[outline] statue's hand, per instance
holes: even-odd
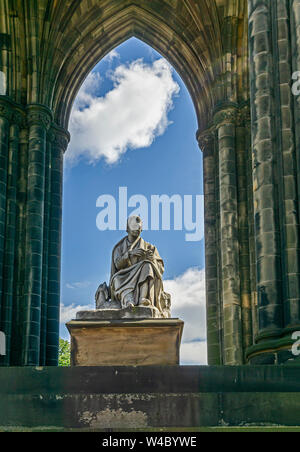
[[[146,257],[147,259],[152,261],[154,258],[154,254],[153,250],[149,249],[146,251]]]
[[[129,255],[131,256],[138,257],[143,259],[146,258],[146,251],[140,248],[138,249],[136,249],[129,251]]]

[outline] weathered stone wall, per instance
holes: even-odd
[[[176,429],[214,426],[229,427],[235,426],[272,425],[299,426],[300,380],[300,367],[256,366],[199,367],[185,366],[118,367],[28,368],[9,368],[0,370],[0,430],[10,427],[15,430],[19,427],[61,429],[74,428],[92,430],[140,429],[155,428]]]

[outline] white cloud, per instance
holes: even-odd
[[[172,317],[180,317],[187,322],[184,335],[184,339],[186,342],[195,340],[196,339],[204,340],[206,337],[206,316],[205,293],[205,271],[197,268],[189,268],[186,272],[172,280],[168,280],[164,281],[165,290],[171,294],[172,310]]]
[[[193,365],[207,364],[206,321],[205,290],[205,269],[190,268],[181,275],[171,280],[164,280],[164,289],[171,294],[172,309],[172,317],[178,317],[185,321],[180,354],[181,360],[181,364],[195,364]],[[84,305],[82,306],[73,304],[68,306],[61,305],[61,324],[76,318],[76,312],[80,310],[87,310],[94,309],[94,304]]]
[[[102,80],[99,72],[91,72],[87,77],[77,95],[74,104],[73,108],[73,112],[79,111],[90,106],[93,101],[96,95],[97,89],[99,89]],[[72,116],[71,118],[71,124],[72,122]]]
[[[207,345],[206,341],[201,342],[183,342],[181,345],[180,354],[180,358],[181,364],[190,365],[207,365]]]
[[[181,363],[190,364],[207,364],[206,339],[206,310],[205,287],[205,269],[193,268],[189,268],[186,272],[172,280],[168,280],[164,281],[164,287],[167,292],[171,294],[171,299],[172,317],[178,317],[185,321],[181,349]]]
[[[91,282],[87,281],[81,281],[83,282],[66,283],[66,287],[69,289],[82,289],[86,288],[90,286]]]
[[[112,62],[114,58],[118,59],[120,56],[118,52],[114,49],[108,53],[105,58],[110,62]]]
[[[94,304],[85,305],[81,305],[73,304],[66,306],[63,304],[61,304],[60,309],[60,324],[64,324],[69,321],[76,318],[76,314],[78,311],[82,311],[95,309]]]
[[[92,73],[86,80],[79,93],[72,112],[70,122],[71,142],[66,155],[66,160],[74,164],[81,157],[88,159],[90,163],[94,163],[103,158],[109,163],[115,163],[129,149],[136,149],[150,146],[156,137],[162,135],[170,123],[168,119],[168,112],[173,107],[172,97],[179,92],[179,87],[172,77],[172,69],[165,59],[161,58],[150,64],[144,63],[142,59],[137,60],[128,65],[119,65],[111,75],[114,84],[114,88],[103,97],[95,96],[101,80],[99,73]]]

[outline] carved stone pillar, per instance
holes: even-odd
[[[62,211],[62,189],[63,167],[63,157],[64,153],[67,148],[70,137],[68,132],[56,126],[52,126],[51,131],[54,137],[50,145],[51,150],[50,155],[50,164],[51,168],[50,179],[51,190],[49,200],[49,237],[48,260],[48,281],[47,304],[47,326],[46,349],[46,365],[57,365],[58,357],[59,325],[60,297],[61,252],[61,233]]]
[[[6,215],[7,186],[7,176],[8,160],[9,132],[10,122],[12,115],[12,110],[10,105],[3,97],[0,101],[0,318],[1,320],[2,302],[3,280],[4,253],[5,239]]]
[[[0,100],[0,285],[0,330],[6,334],[6,355],[0,357],[0,366],[13,365],[17,366],[28,365],[57,365],[58,361],[60,286],[61,224],[62,214],[62,185],[63,155],[69,140],[69,133],[53,123],[51,111],[44,105],[32,104],[24,107],[3,96]]]
[[[291,40],[291,49],[290,53],[291,65],[291,74],[300,71],[300,0],[291,0],[290,3],[289,19],[290,25],[289,35]],[[300,95],[293,96],[294,129],[295,131],[295,146],[298,151],[296,154],[297,175],[298,197],[298,201],[300,198],[300,155],[299,151],[300,147]]]
[[[55,138],[51,126],[47,134],[47,138],[45,162],[45,179],[44,202],[44,212],[43,235],[43,254],[42,277],[42,286],[41,309],[41,323],[40,346],[40,365],[46,365],[47,333],[47,316],[48,294],[48,269],[49,241],[50,219],[50,210],[51,188],[51,148]]]
[[[254,343],[255,338],[258,332],[257,296],[256,273],[256,262],[255,241],[254,218],[253,189],[252,166],[252,157],[251,134],[251,120],[249,107],[247,106],[245,111],[244,109],[243,120],[245,129],[245,153],[247,161],[246,161],[247,187],[247,207],[248,229],[248,240],[249,262],[250,289],[251,297],[251,314],[252,336],[252,340],[250,346]],[[246,354],[247,350],[245,350]]]
[[[14,111],[12,115],[10,128],[8,161],[7,176],[7,186],[5,241],[3,261],[4,263],[3,272],[2,302],[1,330],[6,334],[6,354],[0,360],[1,365],[10,365],[12,345],[11,340],[14,320],[13,316],[15,307],[17,301],[14,297],[15,271],[15,256],[17,243],[16,240],[17,201],[17,183],[18,161],[20,130],[24,122],[24,118],[22,112]]]
[[[258,330],[257,342],[281,335],[283,323],[283,302],[281,256],[280,242],[279,197],[277,189],[278,177],[277,169],[279,164],[276,152],[277,147],[274,96],[274,66],[272,42],[272,18],[269,0],[257,2],[250,1],[249,35],[250,39],[250,66],[252,121],[252,147],[255,233],[257,272],[258,320]]]
[[[41,311],[42,279],[43,235],[44,207],[45,169],[46,141],[46,135],[52,119],[51,113],[46,107],[33,104],[27,107],[27,120],[29,127],[28,162],[26,222],[26,248],[25,267],[23,325],[23,365],[39,365],[40,351]]]
[[[252,313],[251,288],[250,244],[250,231],[253,226],[253,220],[249,214],[249,204],[248,169],[249,149],[250,145],[248,125],[250,120],[250,110],[248,105],[243,106],[245,107],[240,108],[237,115],[236,128],[236,161],[237,183],[238,219],[239,253],[240,294],[242,313],[242,325],[243,351],[253,344]]]
[[[220,225],[221,259],[222,289],[223,312],[224,364],[231,365],[243,364],[242,317],[242,310],[240,292],[239,255],[238,203],[237,182],[236,143],[236,131],[237,107],[229,105],[220,110],[215,113],[214,120],[215,126],[217,130],[219,161],[219,183],[220,205]]]
[[[218,216],[218,202],[217,185],[218,169],[216,165],[217,157],[217,153],[215,147],[215,131],[213,128],[197,135],[199,146],[203,153],[204,190],[205,234],[205,264],[206,286],[206,304],[207,326],[208,360],[208,365],[218,365],[222,364],[222,328],[221,303],[219,289],[219,263],[220,259],[219,252],[219,235],[217,218]]]
[[[300,329],[300,250],[299,185],[300,103],[299,96],[293,96],[291,87],[293,71],[299,71],[299,54],[300,4],[299,0],[287,1],[275,0],[271,2],[266,0],[258,2],[249,0],[249,34],[251,95],[253,183],[257,282],[258,327],[254,346],[250,348],[248,355],[251,363],[281,363],[291,358],[292,332]]]
[[[11,341],[10,360],[10,365],[19,366],[23,365],[22,358],[22,340],[23,320],[22,315],[24,308],[24,280],[25,276],[26,238],[26,211],[27,189],[28,161],[28,130],[25,126],[20,130],[19,139],[18,167],[17,178],[17,190],[16,197],[17,201],[16,220],[15,243],[15,269],[14,273],[13,316]]]
[[[300,70],[300,0],[291,1],[291,10],[286,2],[282,4],[277,0],[278,31],[277,36],[278,49],[279,97],[281,105],[281,120],[278,125],[281,137],[280,144],[280,149],[282,156],[281,176],[283,201],[282,206],[284,253],[283,258],[285,282],[284,287],[284,326],[286,332],[300,328],[300,209],[299,205],[300,193],[300,155],[299,151],[300,141],[300,95],[294,97],[290,85],[293,72]],[[294,116],[295,126],[293,131],[293,112]],[[292,26],[292,32],[288,27]]]

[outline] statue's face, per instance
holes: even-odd
[[[135,215],[128,217],[128,232],[130,232],[134,235],[137,236],[141,233],[142,229],[142,221],[140,217]]]

